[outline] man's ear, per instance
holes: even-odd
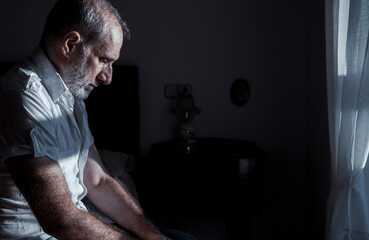
[[[78,49],[81,43],[81,36],[78,32],[74,31],[71,32],[70,32],[64,37],[63,44],[63,55],[68,58],[73,54],[75,53],[76,49]]]

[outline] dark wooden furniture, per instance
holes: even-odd
[[[262,191],[262,170],[263,152],[256,146],[255,142],[233,139],[209,138],[198,138],[196,142],[190,143],[177,140],[153,144],[149,157],[142,162],[138,169],[141,176],[138,189],[141,196],[141,203],[152,218],[164,218],[173,224],[182,217],[221,217],[227,220],[227,231],[230,239],[245,231],[246,226],[237,226],[249,223],[249,217],[260,213],[263,200]]]

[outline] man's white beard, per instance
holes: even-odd
[[[86,66],[87,60],[87,56],[89,52],[87,49],[81,49],[81,57],[77,61],[77,62],[70,66],[69,65],[63,75],[63,79],[66,85],[76,100],[77,99],[81,99],[83,100],[87,98],[93,89],[86,89],[86,85],[87,86],[92,83],[97,86],[98,82],[95,80],[91,82],[89,71]]]

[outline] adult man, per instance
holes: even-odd
[[[118,59],[123,41],[123,36],[128,34],[128,29],[116,10],[106,0],[59,0],[49,14],[39,48],[24,62],[17,65],[0,79],[0,239],[137,239],[130,234],[116,229],[89,214],[81,201],[85,195],[104,213],[122,227],[142,239],[159,240],[168,239],[149,222],[131,196],[106,172],[95,146],[88,127],[86,111],[83,101],[98,84],[110,84],[112,75],[112,63]]]

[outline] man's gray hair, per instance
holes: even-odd
[[[48,15],[45,25],[40,44],[45,50],[52,46],[55,41],[63,39],[65,35],[72,31],[76,31],[80,33],[82,40],[85,46],[98,45],[103,45],[105,40],[104,38],[105,26],[109,17],[114,16],[119,22],[122,28],[124,38],[129,39],[130,37],[130,33],[126,23],[122,19],[118,11],[106,0],[58,0]]]

